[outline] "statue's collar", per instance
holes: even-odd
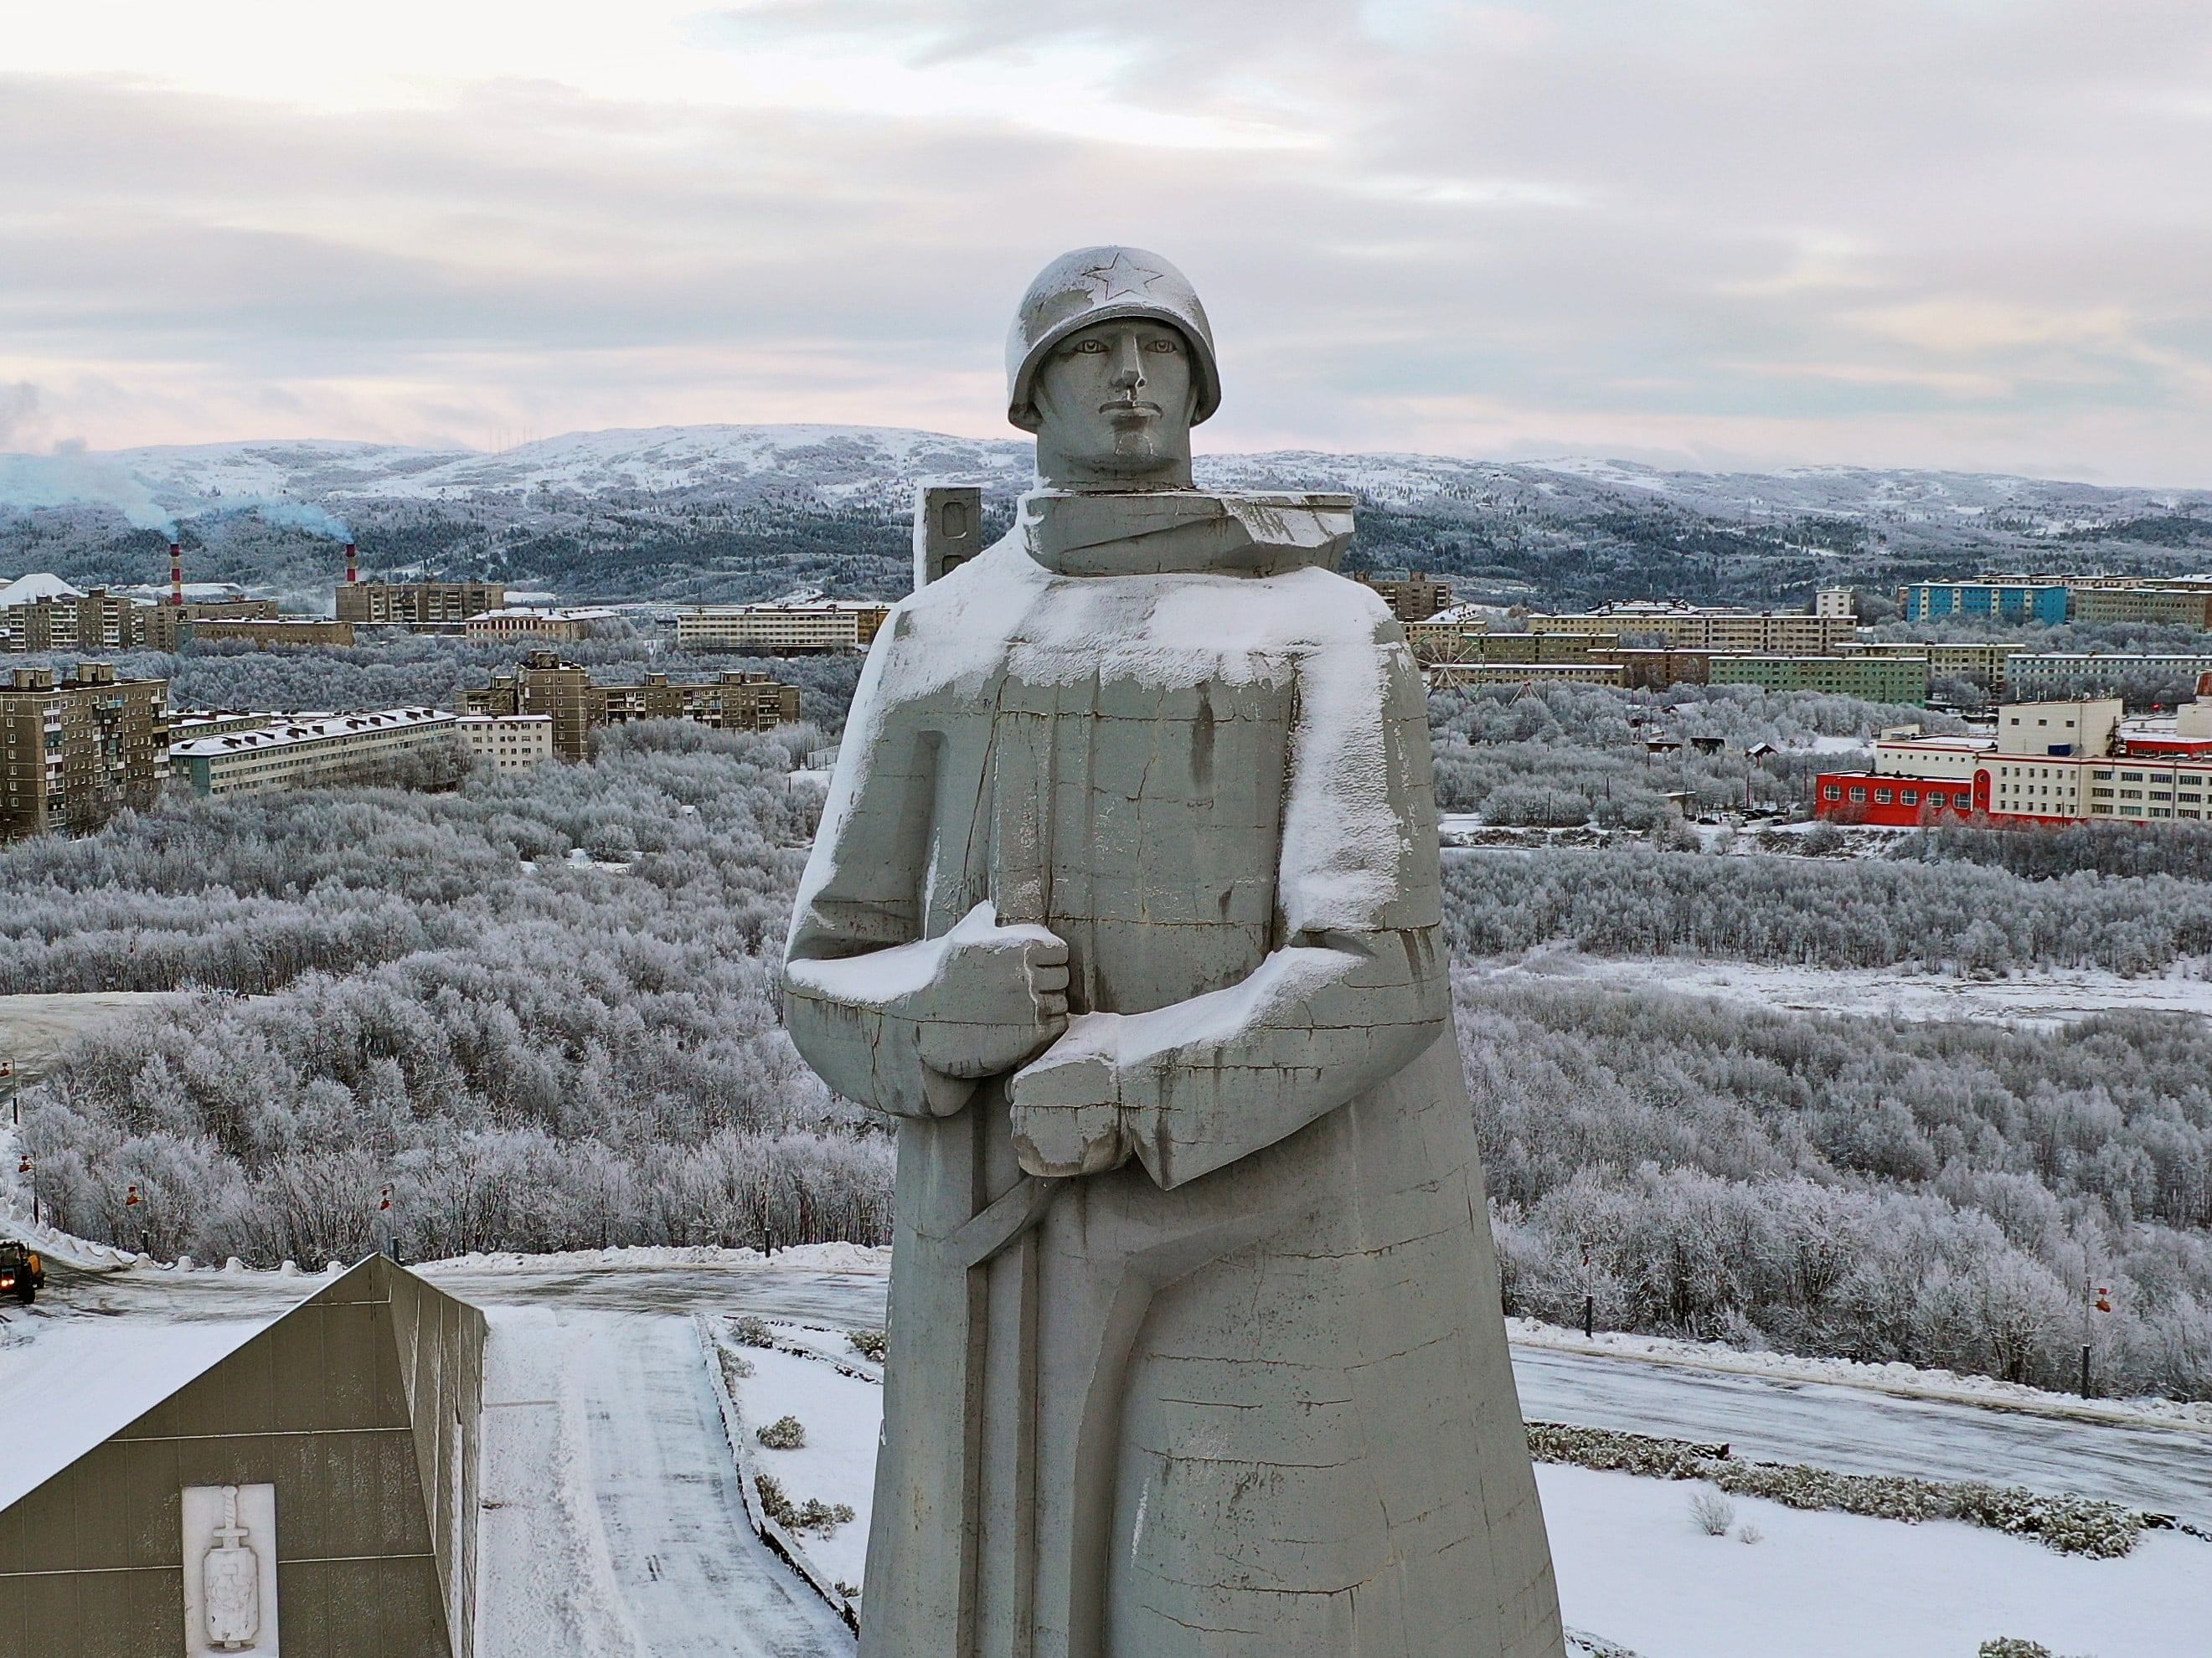
[[[1084,576],[1200,573],[1266,576],[1307,567],[1335,569],[1353,534],[1353,498],[1347,495],[1273,493],[1228,494],[1183,489],[1107,493],[1041,489],[1022,497],[1018,520],[1028,553],[1036,562],[1060,575]]]

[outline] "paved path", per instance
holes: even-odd
[[[503,1591],[483,1598],[483,1658],[542,1658],[555,1653],[603,1658],[849,1658],[854,1643],[840,1619],[749,1530],[730,1448],[693,1325],[688,1316],[534,1308],[495,1309],[487,1378],[484,1582]]]

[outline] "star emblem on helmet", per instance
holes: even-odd
[[[1098,288],[1097,301],[1107,304],[1123,295],[1144,295],[1153,282],[1160,279],[1164,273],[1139,265],[1129,258],[1125,250],[1117,250],[1109,264],[1086,268],[1081,275]]]

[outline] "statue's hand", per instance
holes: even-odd
[[[921,1020],[917,1039],[921,1058],[930,1068],[951,1078],[972,1079],[1009,1072],[1046,1048],[1067,1026],[1067,946],[1047,929],[1034,926],[1000,927],[988,905],[979,905],[944,936],[945,950],[927,992],[928,1011]]]
[[[1127,1161],[1133,1149],[1124,1127],[1119,1072],[1110,1058],[1092,1048],[1079,1048],[1063,1055],[1050,1052],[1015,1075],[1010,1086],[1011,1131],[1021,1168],[1034,1175],[1064,1176],[1103,1173]]]

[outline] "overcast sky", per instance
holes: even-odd
[[[838,421],[1002,436],[1004,324],[1033,270],[1067,246],[1120,240],[1164,252],[1194,277],[1215,319],[1227,395],[1200,447],[1398,449],[1516,459],[1575,452],[1703,467],[1846,463],[2002,470],[2130,483],[2212,485],[2212,7],[2196,0],[1535,0],[1520,6],[1419,1],[765,0],[715,9],[679,0],[70,1],[0,7],[0,449],[312,435],[495,446],[577,428],[702,422]]]

